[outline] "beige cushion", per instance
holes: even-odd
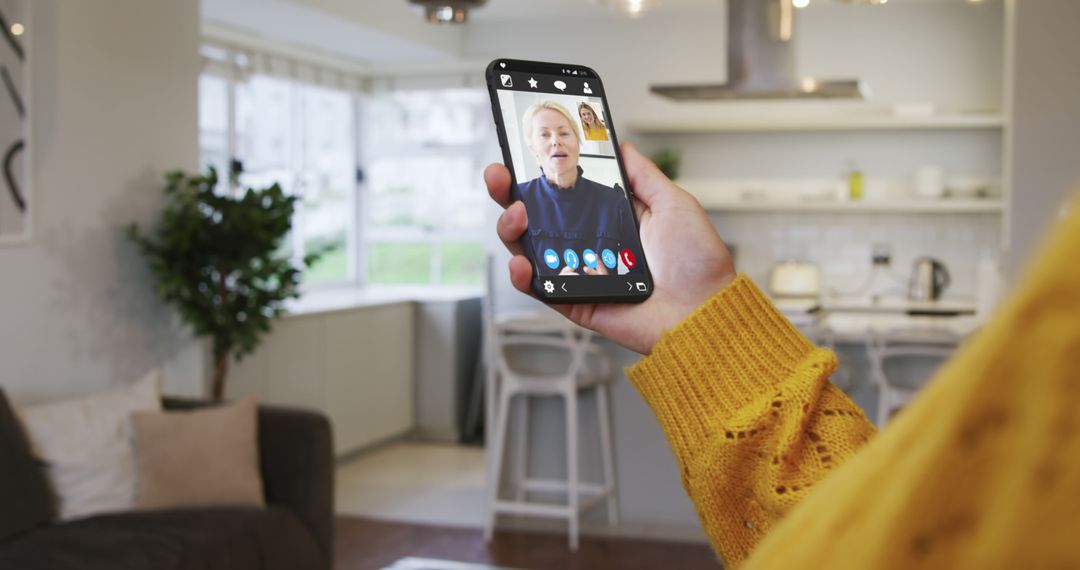
[[[19,407],[17,411],[31,444],[33,454],[46,465],[49,481],[57,497],[59,519],[68,520],[106,512],[130,510],[134,505],[135,471],[129,421],[132,412],[160,410],[160,377],[155,369],[129,387],[96,395],[37,405]]]
[[[222,506],[264,506],[262,483],[258,463],[257,428],[257,408],[254,400],[245,400],[229,405],[190,411],[134,414],[132,420],[134,435],[137,472],[136,507],[149,509],[156,508]]]

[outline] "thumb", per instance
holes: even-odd
[[[666,195],[670,195],[675,186],[673,182],[664,175],[652,161],[645,156],[631,143],[622,143],[621,150],[630,185],[635,197],[642,201],[645,205],[650,207]]]

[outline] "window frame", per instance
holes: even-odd
[[[429,264],[429,271],[434,280],[416,286],[437,288],[462,286],[442,283],[442,246],[455,243],[471,243],[486,248],[488,236],[483,227],[470,229],[458,228],[428,230],[418,226],[381,228],[375,229],[369,227],[370,223],[364,216],[360,216],[358,225],[365,230],[364,240],[358,250],[364,264],[364,285],[373,287],[394,286],[394,284],[369,283],[370,270],[367,266],[369,248],[375,243],[394,243],[428,245],[433,249]],[[375,159],[405,157],[418,155],[459,157],[465,155],[476,164],[482,164],[489,154],[481,143],[441,143],[437,144],[417,143],[397,144],[381,147],[383,152],[373,153],[366,151],[362,131],[358,129],[357,148],[361,164],[368,164]],[[387,90],[376,93],[362,93],[357,95],[359,110],[357,114],[358,121],[362,121],[366,114],[364,99],[394,92]],[[364,201],[370,203],[371,189],[365,174],[362,195]],[[443,89],[474,89],[482,91],[480,87],[462,86]],[[441,88],[433,88],[401,90],[406,91],[435,91]],[[482,281],[473,285],[482,287]]]
[[[351,135],[354,140],[352,162],[352,209],[349,222],[346,226],[346,247],[353,250],[354,254],[346,256],[348,278],[337,281],[312,283],[306,279],[302,280],[300,289],[302,294],[324,290],[351,288],[363,285],[360,269],[361,242],[357,239],[358,227],[361,222],[359,205],[361,201],[362,189],[356,180],[356,173],[360,167],[358,150],[360,133],[357,102],[359,95],[354,89],[339,88],[337,90],[347,95],[353,112]],[[225,81],[227,125],[226,134],[227,172],[218,172],[220,187],[234,197],[243,190],[243,185],[233,183],[232,161],[239,160],[238,121],[237,109],[238,89],[243,75],[233,67],[223,69],[219,66],[212,66],[203,69],[199,75],[217,78]],[[292,77],[282,77],[271,74],[263,75],[286,82],[291,92],[289,110],[290,133],[300,132],[304,125],[302,90],[306,85],[317,85]],[[303,228],[307,213],[302,204],[293,215],[292,230],[288,237],[294,264],[299,267],[305,254]],[[302,173],[304,169],[295,169],[296,165],[302,163],[302,145],[290,144],[288,150],[288,170],[294,175]],[[200,126],[200,139],[203,132]]]
[[[369,154],[365,148],[365,126],[367,98],[390,92],[372,93],[361,84],[354,88],[342,86],[330,87],[348,95],[353,113],[351,134],[353,142],[353,190],[350,222],[346,227],[346,243],[353,253],[346,256],[352,276],[342,281],[311,283],[305,279],[300,288],[302,294],[354,288],[406,286],[431,289],[475,286],[443,283],[443,247],[452,244],[474,244],[486,250],[487,235],[482,228],[441,228],[434,230],[418,226],[391,228],[373,228],[367,216],[372,199],[372,188],[365,170],[372,158],[444,154],[458,157],[464,154],[476,164],[482,164],[488,153],[483,143],[464,143],[432,145],[417,143],[395,145],[391,152]],[[245,67],[255,55],[204,44],[203,52],[205,63],[199,78],[212,77],[224,80],[225,86],[227,131],[226,136],[227,172],[218,172],[222,187],[234,194],[242,189],[241,185],[232,183],[232,162],[239,159],[239,137],[237,109],[239,85],[253,75],[262,75],[287,82],[293,94],[289,112],[292,132],[299,132],[304,126],[302,97],[299,91],[306,85],[328,87],[316,81],[308,81],[296,75],[254,72]],[[371,282],[371,250],[374,245],[383,243],[419,244],[431,247],[429,282],[396,284]],[[306,213],[302,206],[294,215],[293,229],[289,237],[294,262],[299,266],[304,250],[303,226]],[[296,173],[292,168],[302,161],[300,145],[289,144],[289,170]],[[452,87],[434,87],[427,90],[476,87],[467,85]],[[202,161],[202,148],[200,144],[200,165]],[[200,124],[200,139],[203,132]]]

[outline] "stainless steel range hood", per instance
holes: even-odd
[[[721,84],[654,85],[650,88],[653,93],[681,101],[808,98],[866,98],[869,92],[864,83],[857,79],[843,80],[825,80],[796,77],[794,48],[793,44],[794,10],[791,0],[728,0],[728,6],[728,82]]]

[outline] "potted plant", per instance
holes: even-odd
[[[145,233],[134,223],[128,229],[128,236],[136,243],[147,260],[156,279],[156,293],[161,299],[177,308],[183,320],[192,326],[196,335],[210,337],[213,356],[212,396],[216,400],[222,400],[231,356],[241,358],[255,349],[264,334],[270,331],[272,321],[283,313],[286,299],[298,297],[302,272],[280,246],[289,232],[297,197],[287,195],[278,184],[259,190],[249,188],[235,197],[214,192],[219,178],[212,166],[205,175],[189,175],[177,170],[166,174],[165,205],[153,234]],[[317,251],[304,257],[303,265],[310,268],[325,251]]]
[[[669,179],[674,180],[678,177],[681,164],[681,155],[679,151],[671,148],[664,148],[655,153],[651,158],[657,166]]]

